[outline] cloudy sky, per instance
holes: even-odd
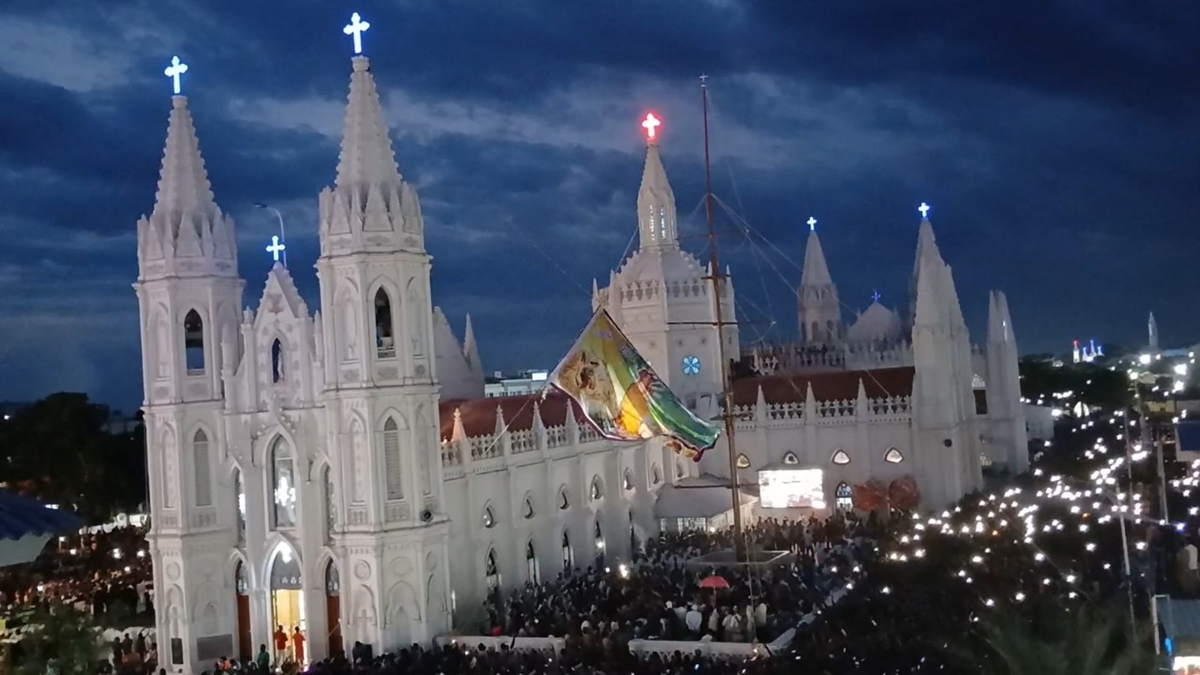
[[[141,402],[134,222],[152,208],[171,90],[163,69],[175,53],[191,66],[184,83],[218,202],[237,219],[248,304],[257,302],[270,258],[263,250],[274,223],[254,202],[278,206],[288,222],[289,262],[301,289],[315,307],[316,195],[333,177],[350,68],[351,41],[340,31],[354,9],[373,25],[363,41],[382,91],[401,170],[420,190],[434,263],[434,297],[460,333],[466,312],[474,318],[486,370],[552,367],[587,319],[592,277],[607,278],[636,233],[634,206],[644,152],[638,120],[649,109],[663,117],[663,154],[679,203],[685,247],[701,250],[702,142],[698,75],[710,75],[715,194],[756,232],[748,239],[721,213],[721,252],[733,268],[745,341],[788,339],[796,334],[793,296],[808,218],[814,214],[844,304],[864,309],[876,288],[887,305],[905,306],[921,201],[928,201],[942,252],[952,265],[968,322],[981,339],[989,288],[1007,291],[1022,351],[1064,350],[1075,337],[1134,343],[1145,338],[1146,312],[1154,310],[1166,343],[1200,338],[1195,296],[1200,278],[1200,4],[1174,1],[1018,0],[991,3],[901,0],[633,0],[625,2],[402,0],[317,1],[7,0],[0,13],[0,400],[26,400],[60,390],[81,390],[127,410]]]

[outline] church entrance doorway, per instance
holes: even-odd
[[[250,603],[248,584],[245,567],[240,560],[235,567],[235,579],[238,646],[238,657],[241,662],[247,662],[253,655],[253,643],[251,630]]]
[[[281,542],[274,555],[269,573],[270,585],[272,646],[278,664],[291,659],[301,664],[306,661],[304,638],[296,639],[296,632],[305,635],[306,628],[305,611],[302,589],[300,564],[291,546]]]
[[[338,656],[344,654],[343,641],[340,618],[340,581],[337,569],[331,560],[327,565],[325,575],[326,597],[326,616],[328,631],[328,656]]]

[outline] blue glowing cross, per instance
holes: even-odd
[[[351,15],[351,23],[344,27],[344,34],[353,36],[354,46],[354,54],[362,54],[362,44],[361,35],[370,28],[369,22],[362,21],[359,14],[356,12]]]
[[[175,96],[181,94],[181,85],[180,76],[188,71],[188,66],[180,61],[179,56],[174,56],[171,61],[171,65],[165,69],[164,74],[173,79],[173,87]]]
[[[273,235],[271,238],[272,243],[264,249],[268,252],[271,253],[275,262],[280,262],[280,253],[286,249],[285,244],[281,243],[278,235]]]
[[[806,221],[810,228],[810,231],[815,231],[815,226],[818,221],[814,217],[810,216],[810,218]]]
[[[876,289],[873,293],[872,298],[874,302],[878,303],[881,297],[881,296]]]

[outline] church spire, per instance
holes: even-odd
[[[640,247],[644,249],[671,249],[678,248],[678,242],[675,199],[660,157],[657,128],[662,124],[653,113],[648,113],[641,126],[646,129],[647,149],[642,180],[638,196]]]
[[[840,309],[840,302],[836,286],[833,282],[815,227],[817,220],[811,216],[807,221],[810,231],[807,242],[800,285],[797,290],[800,333],[806,343],[832,344],[839,342],[843,334]]]
[[[1150,312],[1148,322],[1148,346],[1151,351],[1157,351],[1160,349],[1159,342],[1159,335],[1157,323],[1153,312]]]
[[[930,208],[928,204],[922,203],[918,209],[921,213],[922,218],[919,227],[917,246],[912,276],[909,283],[910,303],[910,320],[915,322],[915,318],[919,284],[918,278],[921,273],[922,260],[929,258],[934,264],[934,268],[945,265],[940,253],[928,215]]]
[[[817,234],[815,230],[816,219],[811,217],[807,223],[811,229],[807,241],[801,279],[801,287],[833,285],[832,278]]]
[[[237,276],[236,244],[233,220],[219,210],[210,184],[186,97],[177,94],[173,97],[167,135],[154,207],[149,218],[144,217],[138,222],[139,244],[139,259],[142,276]],[[186,66],[175,64],[175,75],[185,72]]]
[[[352,59],[353,67],[350,89],[335,185],[339,188],[355,187],[363,189],[372,184],[398,185],[401,180],[387,126],[384,120],[378,91],[366,57],[357,55]]]

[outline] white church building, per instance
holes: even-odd
[[[551,577],[568,567],[616,563],[661,527],[683,527],[729,509],[703,490],[676,488],[729,480],[724,440],[698,464],[678,458],[656,442],[622,445],[601,439],[561,395],[485,398],[483,372],[470,322],[461,344],[431,300],[431,264],[417,192],[399,173],[367,58],[355,56],[335,184],[319,194],[319,309],[310,310],[282,264],[270,270],[255,309],[244,309],[234,223],[215,203],[185,97],[173,98],[160,181],[152,213],[138,221],[138,281],[152,521],[150,536],[160,661],[172,672],[198,672],[211,658],[255,654],[279,626],[304,632],[306,657],[316,660],[360,641],[379,651],[432,639],[478,617],[488,590]],[[637,206],[641,245],[594,294],[594,305],[605,307],[673,390],[703,413],[715,414],[721,358],[745,352],[761,373],[735,382],[738,475],[752,501],[761,470],[813,469],[831,509],[848,485],[911,474],[930,507],[940,507],[981,485],[981,463],[1001,462],[1021,471],[1027,463],[1012,329],[1004,296],[993,294],[987,348],[971,347],[949,268],[941,258],[928,219],[920,223],[911,320],[875,304],[847,329],[815,230],[809,237],[799,298],[804,345],[743,347],[732,325],[718,339],[707,269],[678,245],[675,201],[655,142],[649,143]],[[724,285],[724,316],[735,316],[734,286]]]

